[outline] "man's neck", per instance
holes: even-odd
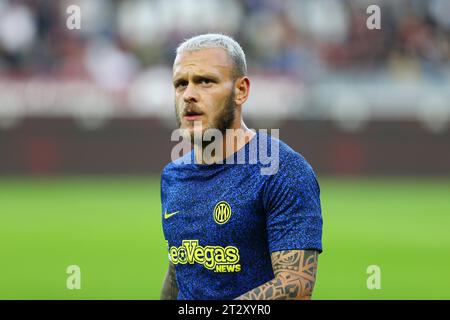
[[[198,144],[194,144],[195,163],[204,164],[223,163],[225,159],[233,155],[242,148],[254,137],[256,133],[248,128],[246,126],[242,121],[240,127],[227,129],[221,136],[219,139],[215,139],[212,143],[206,145]]]

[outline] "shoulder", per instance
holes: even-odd
[[[280,158],[281,162],[280,165],[280,169],[282,172],[306,176],[310,176],[311,175],[315,177],[315,173],[311,165],[305,158],[301,153],[295,151],[285,143],[282,143],[282,146],[280,146]]]
[[[302,175],[306,174],[307,175],[313,174],[315,176],[314,170],[309,162],[305,158],[302,154],[294,150],[287,144],[283,141],[276,137],[269,135],[261,135],[262,139],[267,139],[267,144],[268,146],[267,151],[269,151],[272,157],[277,156],[279,161],[279,170],[273,175],[277,175],[279,173],[282,175],[292,173],[290,174]],[[275,155],[271,154],[275,151]]]
[[[315,171],[311,165],[302,154],[292,149],[291,147],[281,140],[275,137],[268,136],[268,140],[270,144],[272,152],[278,153],[278,167],[274,170],[272,174],[268,176],[265,192],[270,193],[277,192],[281,190],[291,190],[295,189],[308,190],[314,190],[314,192],[320,193],[320,190]]]

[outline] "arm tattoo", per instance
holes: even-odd
[[[299,299],[306,300],[311,298],[312,292],[314,287],[317,270],[318,253],[314,250],[287,250],[272,253],[272,265],[275,277],[274,279],[256,288],[237,298],[240,300],[299,300]]]
[[[178,295],[178,286],[176,280],[175,266],[171,263],[170,262],[168,270],[166,274],[161,292],[160,299],[163,300],[176,300]]]

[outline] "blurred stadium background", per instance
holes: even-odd
[[[252,84],[251,99],[244,109],[247,121],[251,128],[280,128],[280,137],[312,162],[321,183],[324,221],[324,251],[320,259],[315,299],[450,299],[450,0],[343,1],[331,0],[112,0],[28,1],[0,0],[0,299],[157,299],[168,260],[160,223],[159,172],[170,159],[170,133],[175,127],[171,71],[176,45],[188,36],[208,32],[223,32],[236,38],[246,50]],[[371,3],[381,6],[382,30],[368,30],[366,9]],[[81,290],[66,289],[66,268],[70,265],[81,266]],[[81,8],[81,30],[67,30],[67,6],[75,4]],[[381,267],[381,290],[369,290],[366,285],[368,265]]]

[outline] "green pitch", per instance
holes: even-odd
[[[166,248],[161,229],[159,195],[159,181],[154,178],[75,178],[33,179],[1,178],[0,183],[0,299],[157,299],[167,264]],[[320,256],[318,275],[314,299],[450,299],[450,180],[414,179],[388,179],[320,179],[321,185],[324,222],[324,253]],[[66,288],[67,268],[72,264],[81,268],[81,290],[70,290]],[[371,265],[378,265],[381,271],[381,290],[368,290],[367,285],[367,268]]]

